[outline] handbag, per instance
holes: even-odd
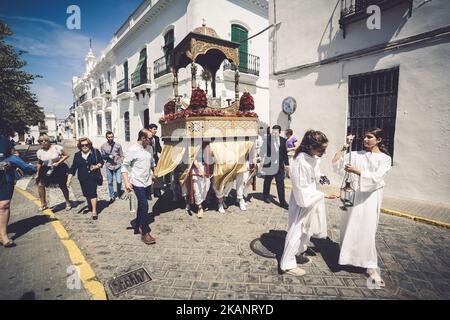
[[[103,177],[101,173],[101,170],[99,169],[97,170],[96,171],[96,175],[95,179],[98,186],[101,186],[103,183]],[[97,151],[95,148],[93,151],[95,155],[96,163],[97,164],[98,164]]]

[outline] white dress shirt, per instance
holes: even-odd
[[[151,148],[146,149],[140,144],[136,143],[129,148],[125,155],[121,169],[121,172],[127,172],[130,183],[134,186],[139,187],[149,187],[152,183],[152,174],[151,165],[153,157]]]

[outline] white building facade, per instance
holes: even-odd
[[[118,31],[100,57],[95,58],[91,50],[86,58],[86,71],[82,76],[73,78],[73,90],[75,105],[75,133],[76,137],[89,136],[97,147],[105,141],[105,133],[112,130],[117,140],[126,147],[137,139],[138,131],[149,123],[156,123],[160,129],[158,121],[163,114],[163,107],[173,96],[173,76],[171,70],[171,51],[187,34],[203,24],[215,30],[220,38],[240,42],[240,89],[249,91],[255,98],[256,111],[264,123],[269,121],[269,93],[268,32],[263,33],[251,39],[247,39],[268,27],[268,2],[257,0],[217,0],[213,1],[201,0],[146,0],[138,7]],[[224,61],[216,76],[216,97],[220,97],[225,104],[226,99],[234,99],[234,72],[230,70],[230,64]],[[178,71],[179,95],[187,97],[191,96],[191,71],[189,67]],[[202,89],[206,89],[206,83],[199,77],[202,71],[199,65],[197,72],[197,82]],[[211,94],[210,86],[207,94]]]
[[[387,142],[393,157],[393,166],[387,177],[385,194],[392,197],[420,200],[450,205],[450,144],[446,143],[450,136],[450,21],[448,17],[450,2],[446,0],[423,1],[403,0],[318,0],[312,1],[270,0],[269,5],[269,20],[277,25],[270,34],[271,71],[270,76],[270,123],[278,123],[284,128],[290,126],[297,137],[301,138],[307,129],[323,130],[330,140],[330,145],[322,163],[322,168],[335,185],[339,185],[342,180],[331,171],[331,158],[338,148],[344,144],[346,133],[355,133],[360,138],[368,128],[374,126],[383,127],[389,136]],[[289,121],[288,116],[281,111],[282,101],[289,96],[297,101],[297,109]],[[361,149],[363,140],[359,140],[354,144]]]

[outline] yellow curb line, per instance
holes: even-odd
[[[450,229],[450,224],[440,221],[421,217],[408,213],[395,210],[386,208],[381,208],[381,212],[387,214],[404,218],[407,218],[416,221],[433,225],[448,228]],[[285,184],[285,188],[288,189],[292,189],[292,185]],[[273,185],[276,185],[276,182],[272,182]]]
[[[85,289],[90,293],[92,300],[107,300],[106,293],[103,284],[96,279],[96,275],[95,273],[89,264],[85,259],[81,251],[73,240],[71,240],[68,233],[56,216],[52,210],[48,209],[42,212],[54,221],[50,222],[65,248],[67,249],[72,264],[78,267],[81,280]],[[40,206],[40,201],[31,194],[17,187],[15,189],[24,196],[38,206]]]
[[[440,221],[424,218],[416,216],[403,212],[390,209],[382,208],[381,207],[381,212],[391,215],[410,219],[416,221],[434,225],[442,227],[449,228],[450,230],[450,224]]]

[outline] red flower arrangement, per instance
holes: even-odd
[[[171,100],[164,105],[164,114],[166,115],[175,113],[176,108],[175,101]]]
[[[237,113],[236,111],[236,116],[241,117],[258,117],[257,113],[253,112],[243,111],[238,111]]]
[[[225,116],[225,114],[222,110],[218,109],[212,109],[207,110],[203,109],[186,109],[186,110],[179,112],[165,115],[159,119],[159,123],[166,123],[173,120],[183,118],[195,117],[204,116],[217,117],[221,117]]]
[[[195,110],[196,109],[206,108],[207,106],[207,99],[205,91],[199,88],[197,88],[193,90],[191,97],[190,103],[190,107]]]
[[[244,111],[244,112],[252,110],[255,110],[254,99],[249,92],[244,92],[240,99],[240,111]]]

